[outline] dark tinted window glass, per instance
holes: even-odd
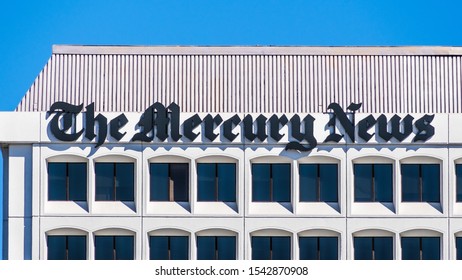
[[[169,257],[173,260],[185,260],[189,259],[189,237],[185,236],[174,236],[170,237],[170,249],[171,257]]]
[[[173,181],[174,189],[174,201],[183,202],[189,201],[189,165],[186,163],[176,163],[174,164],[170,164],[170,170],[171,180]]]
[[[86,201],[87,193],[87,176],[86,163],[48,163],[48,198],[55,201],[59,200],[63,201],[67,200],[76,201]]]
[[[215,253],[216,251],[215,237],[211,236],[199,236],[201,237],[197,237],[197,259],[200,260],[212,260],[216,259]]]
[[[150,259],[153,260],[169,260],[170,258],[169,237],[167,236],[151,236],[150,239]]]
[[[302,164],[299,166],[300,184],[300,201],[305,202],[311,202],[318,201],[318,168],[316,164]]]
[[[134,236],[95,236],[95,260],[134,260]]]
[[[372,189],[373,185],[373,176],[372,178],[373,164],[354,164],[354,181],[355,185],[354,189],[355,195],[355,202],[368,202],[373,201]]]
[[[68,236],[68,259],[71,260],[85,260],[86,258],[86,237],[84,236]]]
[[[291,183],[290,177],[291,175],[290,164],[272,164],[273,187],[273,201],[278,202],[290,202],[290,197],[291,191],[290,187]]]
[[[373,243],[374,249],[374,259],[377,260],[392,260],[393,258],[393,238],[391,237],[374,237],[374,245]]]
[[[48,236],[47,238],[48,254],[48,260],[66,260],[67,258],[66,240],[66,236]]]
[[[97,201],[134,201],[134,163],[95,163],[95,171],[96,181],[95,179],[96,197]]]
[[[236,164],[232,163],[221,163],[217,164],[218,182],[218,200],[226,202],[236,202]]]
[[[290,188],[291,184],[290,175],[291,177],[290,164],[252,164],[252,197],[253,201],[280,202],[290,202],[291,189]]]
[[[198,182],[198,201],[215,201],[217,196],[216,175],[216,165],[212,163],[197,164]]]
[[[320,259],[321,260],[338,260],[338,238],[336,237],[320,237],[319,239]]]
[[[456,237],[456,244],[457,256],[457,260],[462,260],[462,237]]]
[[[354,250],[355,260],[372,260],[373,258],[373,238],[371,237],[355,237],[354,240]]]
[[[402,260],[440,260],[440,237],[404,237],[401,239],[402,251]]]
[[[405,260],[418,260],[421,258],[420,253],[421,248],[420,247],[420,238],[418,237],[404,237],[401,239],[402,255],[402,259]]]
[[[218,260],[236,260],[236,237],[232,236],[220,236],[222,237],[217,237],[218,258]]]
[[[95,183],[96,191],[95,189],[96,195],[96,201],[115,201],[114,174],[114,163],[95,163],[95,174],[96,178]]]
[[[197,165],[198,171],[198,201],[215,201],[234,202],[236,199],[236,185],[235,164],[231,163],[200,163]]]
[[[393,237],[354,237],[354,248],[355,260],[393,260]]]
[[[401,164],[402,186],[402,200],[406,202],[416,202],[420,201],[420,178],[419,165],[415,164]]]
[[[338,260],[338,237],[299,237],[300,260]]]
[[[408,202],[440,202],[440,168],[439,164],[401,164],[402,180],[402,187],[403,201]]]
[[[300,201],[313,202],[337,202],[338,198],[338,169],[336,164],[302,164],[299,166],[300,180]]]
[[[439,164],[425,164],[421,165],[422,187],[422,201],[431,202],[440,202],[440,169]]]
[[[392,202],[393,197],[392,168],[392,164],[354,164],[355,188],[355,202]]]
[[[272,237],[272,259],[275,260],[290,260],[291,258],[291,242],[290,237]]]
[[[114,258],[114,237],[112,236],[96,236],[95,239],[95,259],[98,260],[113,260]]]
[[[290,260],[291,256],[291,241],[290,237],[267,237],[254,236],[252,239],[252,259],[257,260]]]
[[[456,195],[456,201],[458,202],[462,202],[462,164],[456,164],[456,182],[457,186]]]
[[[123,201],[134,201],[134,167],[133,163],[115,163],[116,174],[115,182],[116,196],[116,200]]]
[[[458,202],[462,202],[462,164],[456,164],[456,185],[457,183],[456,192],[457,192],[456,197],[456,201]]]
[[[316,237],[300,237],[299,240],[299,254],[300,260],[318,260],[319,258],[318,238]]]
[[[134,240],[133,236],[116,236],[115,239],[115,259],[118,260],[133,260],[134,258]]]
[[[67,179],[66,176],[66,163],[48,163],[48,200],[66,200]]]
[[[150,166],[151,182],[150,197],[151,201],[170,201],[185,202],[189,200],[189,165],[186,163],[151,163]]]
[[[271,179],[270,175],[271,169],[271,165],[267,164],[252,164],[252,197],[253,201],[271,201]]]
[[[374,164],[374,185],[375,201],[382,202],[393,202],[393,169],[393,164]]]
[[[421,238],[422,248],[422,260],[439,260],[440,258],[440,238],[438,237],[423,237]]]
[[[47,236],[48,256],[48,260],[86,260],[86,236]]]
[[[252,237],[252,259],[255,260],[270,260],[272,255],[271,252],[271,237],[262,237],[258,236],[260,237]]]
[[[86,163],[69,163],[68,167],[69,179],[69,199],[75,201],[86,201],[87,195],[87,167]]]
[[[231,236],[217,236],[219,237],[211,236],[199,236],[197,239],[197,260],[236,260],[236,241],[235,237]]]
[[[320,201],[329,202],[338,202],[338,169],[337,164],[320,164],[319,167],[320,189]]]
[[[166,163],[151,163],[150,166],[150,177],[151,175],[150,184],[151,185],[150,192],[150,201],[169,201],[169,186],[170,182],[169,175],[169,165]]]
[[[189,238],[186,236],[150,236],[150,260],[187,260],[189,253]]]

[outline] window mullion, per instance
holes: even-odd
[[[215,260],[218,260],[218,237],[214,237],[215,247]]]
[[[375,260],[375,238],[373,237],[371,238],[372,244],[372,260]]]
[[[419,237],[419,259],[422,260],[423,253],[422,246],[422,237]]]
[[[171,260],[171,236],[166,237],[169,239],[167,241],[168,245],[168,260]]]
[[[65,237],[66,251],[66,260],[69,260],[69,247],[68,240],[68,236]]]
[[[117,259],[117,255],[116,240],[116,236],[114,236],[112,237],[113,241],[113,260],[116,260]]]
[[[320,255],[321,257],[320,246],[320,237],[317,237],[317,260],[320,260],[321,259]]]

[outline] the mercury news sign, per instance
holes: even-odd
[[[168,139],[173,142],[184,141],[182,142],[195,141],[202,131],[204,138],[212,142],[222,134],[220,138],[223,143],[232,142],[241,134],[248,141],[253,142],[264,141],[270,139],[277,143],[286,135],[281,130],[287,125],[288,141],[285,146],[286,150],[310,151],[320,143],[338,143],[347,136],[353,144],[359,141],[367,143],[373,136],[380,138],[384,142],[401,142],[411,136],[411,142],[425,142],[434,135],[435,129],[432,123],[434,115],[425,115],[415,118],[409,114],[402,116],[396,115],[369,115],[360,119],[355,119],[355,112],[360,109],[361,104],[352,103],[344,110],[338,103],[331,103],[327,108],[329,117],[324,126],[329,135],[318,139],[314,126],[317,119],[310,114],[301,115],[293,114],[289,118],[284,114],[235,114],[225,119],[219,114],[209,114],[201,118],[199,114],[194,114],[181,122],[180,108],[175,102],[167,106],[157,102],[145,110],[140,116],[135,126],[131,128],[126,127],[129,121],[126,115],[122,113],[109,120],[102,112],[95,115],[94,102],[85,107],[85,114],[80,128],[76,126],[78,116],[82,113],[83,105],[74,105],[63,102],[55,102],[51,107],[47,115],[49,130],[57,140],[69,142],[76,141],[82,136],[90,141],[96,140],[96,147],[102,146],[109,134],[115,141],[120,141],[127,133],[129,129],[133,130],[132,136],[128,141],[133,142],[163,143]],[[237,126],[241,127],[241,131],[235,131]]]

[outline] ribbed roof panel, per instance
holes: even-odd
[[[311,113],[324,112],[330,102],[337,102],[345,108],[352,102],[364,104],[359,112],[382,113],[462,113],[461,98],[461,62],[462,48],[427,47],[423,48],[318,48],[296,47],[275,48],[267,47],[209,47],[98,47],[56,46],[52,56],[16,109],[18,111],[47,111],[52,103],[59,101],[86,105],[94,101],[96,111],[141,112],[156,101],[167,105],[173,102],[179,104],[183,112],[288,112]]]

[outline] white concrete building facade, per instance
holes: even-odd
[[[198,47],[54,46],[52,56],[14,112],[0,112],[0,141],[4,160],[3,251],[4,259],[266,259],[462,259],[462,134],[458,124],[462,122],[462,48],[438,47]]]

